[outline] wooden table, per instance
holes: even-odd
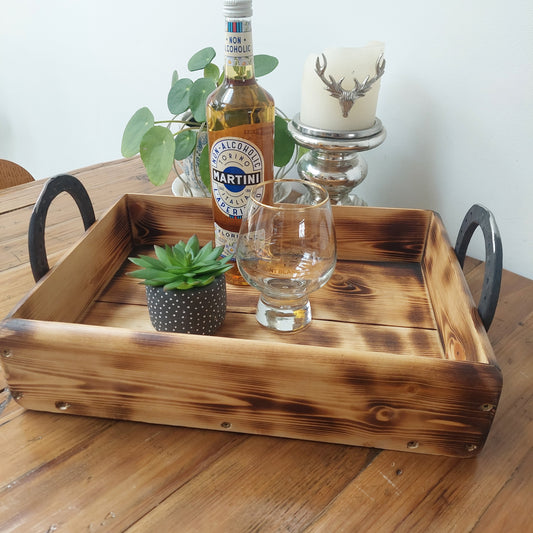
[[[533,492],[533,356],[533,281],[504,271],[499,305],[489,335],[504,376],[504,389],[488,441],[480,455],[470,460],[311,442],[26,411],[9,398],[4,375],[0,373],[0,402],[6,404],[0,416],[0,531],[197,531],[372,531],[478,531],[533,531],[528,510]],[[34,284],[28,262],[27,229],[32,208],[44,183],[40,181],[0,191],[0,313],[3,317]],[[98,215],[125,192],[170,193],[170,185],[157,189],[149,183],[137,158],[102,164],[72,172],[85,184]],[[47,246],[51,267],[74,243],[83,231],[76,205],[64,194],[55,200],[47,220]],[[485,265],[469,258],[464,270],[475,299],[479,296]]]

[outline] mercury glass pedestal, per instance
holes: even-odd
[[[300,160],[298,164],[298,173],[300,177],[322,185],[328,191],[332,205],[367,205],[365,201],[352,191],[366,178],[368,169],[366,162],[359,152],[370,150],[382,144],[386,137],[386,131],[380,120],[376,118],[374,125],[369,129],[353,131],[331,131],[311,127],[302,123],[299,114],[289,123],[289,131],[297,143],[310,150]]]

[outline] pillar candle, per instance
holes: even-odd
[[[378,79],[364,96],[357,98],[345,117],[338,97],[333,97],[324,82],[320,78],[316,71],[316,62],[318,58],[323,68],[325,56],[327,64],[323,76],[330,82],[331,75],[337,83],[343,78],[341,88],[348,92],[355,88],[355,77],[361,84],[367,76],[376,77],[376,63],[384,48],[384,44],[380,42],[373,42],[364,47],[354,48],[330,48],[319,54],[311,54],[305,62],[302,83],[300,118],[302,123],[315,128],[336,131],[360,130],[370,128],[374,124],[379,90],[381,79]]]

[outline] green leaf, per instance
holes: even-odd
[[[130,257],[129,260],[136,265],[145,268],[160,268],[161,266],[157,259],[149,256],[140,255],[138,258]]]
[[[144,107],[136,111],[127,124],[123,134],[121,148],[121,152],[124,157],[131,157],[135,155],[139,152],[141,141],[144,135],[154,124],[154,117],[151,111],[146,107]]]
[[[191,236],[191,237],[188,241],[185,247],[186,252],[190,251],[196,256],[199,252],[200,249],[199,242],[198,238],[196,234],[195,234]]]
[[[191,129],[184,129],[178,133],[175,139],[175,148],[174,159],[180,161],[184,159],[190,155],[193,151],[196,145],[197,139],[197,130]]]
[[[174,70],[172,74],[171,87],[179,80],[179,75],[177,71],[178,70]]]
[[[262,54],[254,56],[254,71],[256,77],[260,77],[268,74],[274,70],[278,66],[279,62],[277,58],[273,56]]]
[[[167,101],[167,105],[170,112],[176,115],[181,114],[189,108],[189,92],[193,84],[193,81],[187,78],[183,78],[176,81],[172,86],[168,94]]]
[[[220,75],[220,71],[219,67],[215,64],[213,63],[209,63],[204,69],[204,77],[207,78],[213,79],[216,83]]]
[[[195,71],[204,69],[214,58],[216,54],[215,50],[211,47],[207,47],[199,51],[192,56],[188,63],[188,69],[191,71]]]
[[[210,93],[216,88],[216,84],[214,80],[207,78],[200,78],[194,82],[189,92],[189,106],[197,122],[205,122],[206,118],[206,100]]]
[[[283,167],[289,162],[294,152],[295,146],[295,142],[288,130],[288,125],[287,121],[276,114],[275,119],[274,155],[274,165],[278,167]]]
[[[199,169],[201,178],[203,183],[208,190],[211,191],[210,165],[209,162],[209,150],[207,144],[202,150],[200,157],[199,164]]]
[[[174,257],[179,264],[182,265],[185,263],[185,254],[183,244],[181,240],[180,243],[176,244],[172,249]]]
[[[170,273],[155,269],[144,269],[130,272],[127,274],[131,277],[155,281],[162,281],[167,282],[171,281],[175,279],[175,275]]]
[[[175,148],[174,138],[170,130],[161,126],[154,126],[146,132],[142,139],[140,146],[140,155],[147,172],[148,177],[153,184],[157,186],[164,184],[168,177],[173,165]]]
[[[163,248],[155,244],[154,249],[154,250],[158,259],[162,263],[167,266],[172,266],[172,263],[169,258],[168,253],[166,246]]]
[[[212,243],[210,240],[206,245],[203,246],[196,257],[196,263],[200,263],[206,258],[207,258],[212,251],[213,250]]]

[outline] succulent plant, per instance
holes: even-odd
[[[130,257],[129,261],[142,268],[126,274],[132,277],[144,280],[143,284],[153,286],[163,286],[164,290],[184,290],[208,285],[213,282],[215,278],[232,268],[231,255],[221,258],[222,246],[213,247],[211,241],[201,248],[197,236],[193,235],[186,244],[182,240],[173,246],[166,245],[163,247],[155,245],[154,249],[156,257],[141,255],[137,257]]]

